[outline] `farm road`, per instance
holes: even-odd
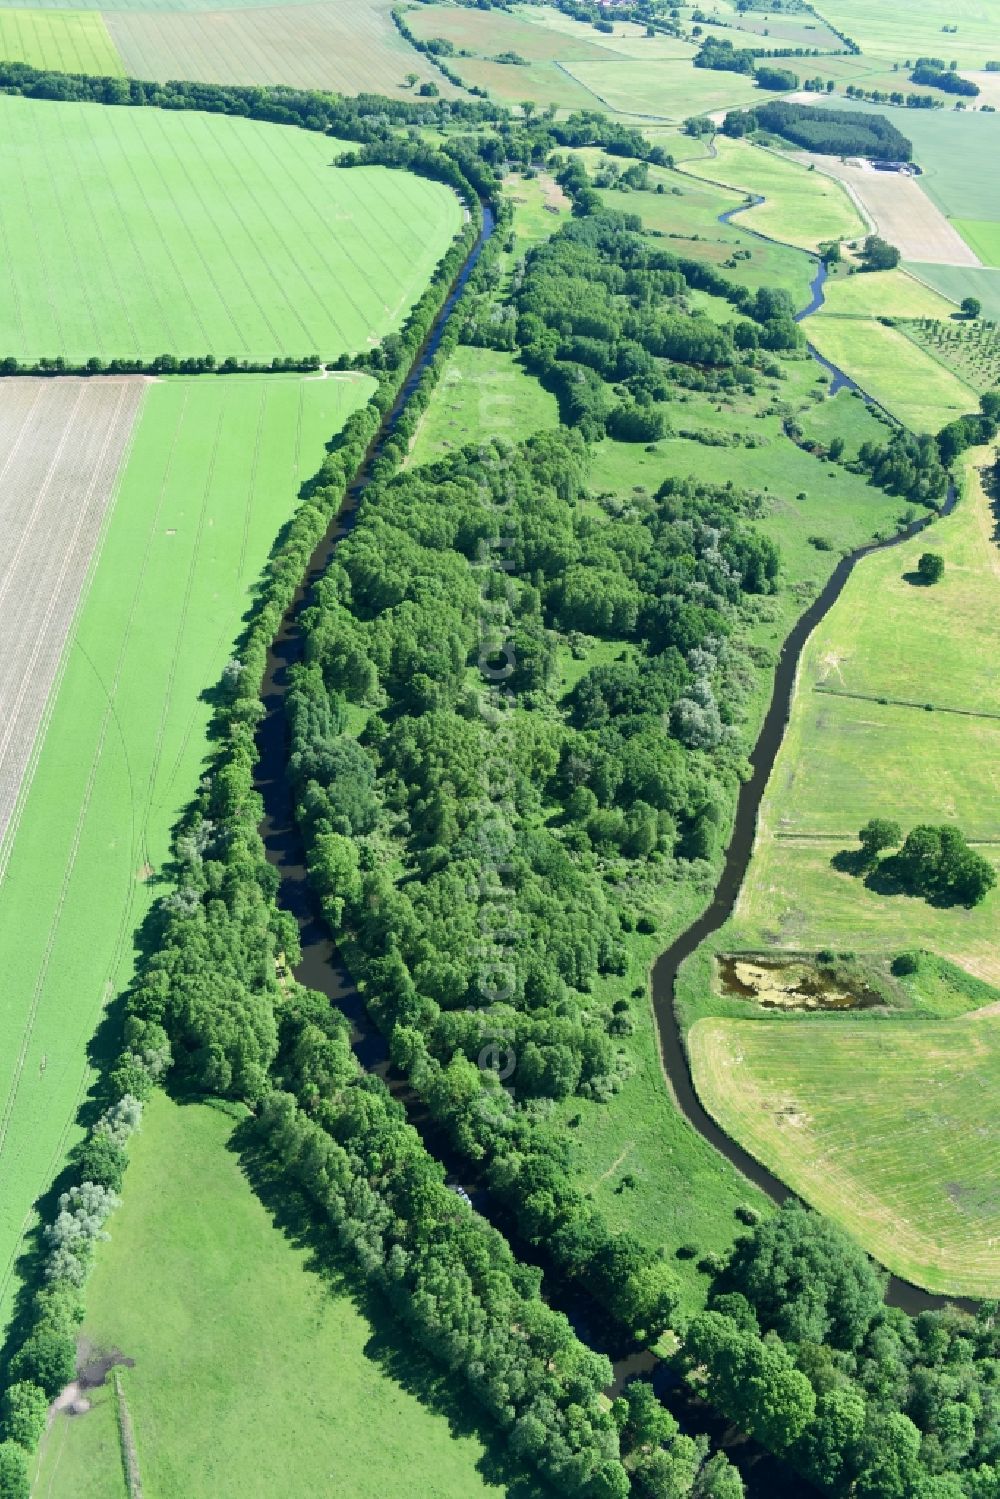
[[[5,379],[0,387],[0,634],[0,874],[2,880],[21,802],[60,664],[146,386],[144,379],[16,379]]]

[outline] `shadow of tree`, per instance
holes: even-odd
[[[860,849],[845,849],[837,852],[833,855],[830,862],[832,867],[839,872],[858,877],[862,876],[870,866],[869,857]]]

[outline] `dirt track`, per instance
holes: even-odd
[[[903,260],[953,266],[979,267],[981,262],[943,213],[924,192],[918,178],[892,172],[883,172],[853,160],[846,162],[837,157],[799,152],[796,157],[843,183],[862,212],[881,236],[900,249]]]
[[[0,382],[0,640],[0,874],[2,878],[23,786],[27,783],[60,662],[147,382],[142,379],[18,379]]]

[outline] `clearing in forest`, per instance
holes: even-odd
[[[462,223],[459,201],[445,185],[382,167],[337,170],[330,162],[344,147],[324,134],[227,116],[2,97],[0,101],[0,162],[5,188],[0,200],[4,268],[0,268],[0,354],[29,358],[59,354],[68,359],[212,355],[270,361],[276,355],[332,357],[366,347],[400,324]]]
[[[97,567],[66,654],[65,666],[0,889],[0,969],[5,977],[0,1018],[0,1324],[10,1312],[16,1257],[36,1199],[56,1175],[75,1136],[74,1115],[90,1076],[86,1050],[105,1003],[130,980],[134,932],[160,890],[156,877],[168,855],[170,828],[197,785],[205,754],[210,705],[202,694],[221,675],[275,534],[294,506],[299,486],[319,467],[326,441],[373,389],[369,378],[346,375],[326,379],[252,376],[150,383]]]
[[[1000,1124],[991,1102],[1000,1084],[1000,1026],[995,1016],[970,1014],[958,1020],[937,1022],[900,1017],[735,1019],[707,1018],[696,1022],[687,1039],[700,1098],[724,1129],[813,1206],[843,1226],[884,1265],[912,1282],[941,1293],[992,1298],[1000,1292]]]
[[[0,883],[45,713],[65,646],[115,492],[118,476],[146,387],[144,379],[106,381],[17,379],[5,381],[0,409],[0,632],[4,642],[0,669]]]

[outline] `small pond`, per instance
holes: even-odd
[[[717,961],[722,994],[752,1000],[763,1008],[776,1010],[837,1011],[871,1008],[885,1004],[885,997],[865,982],[859,974],[804,958],[777,959],[750,953],[721,954]]]

